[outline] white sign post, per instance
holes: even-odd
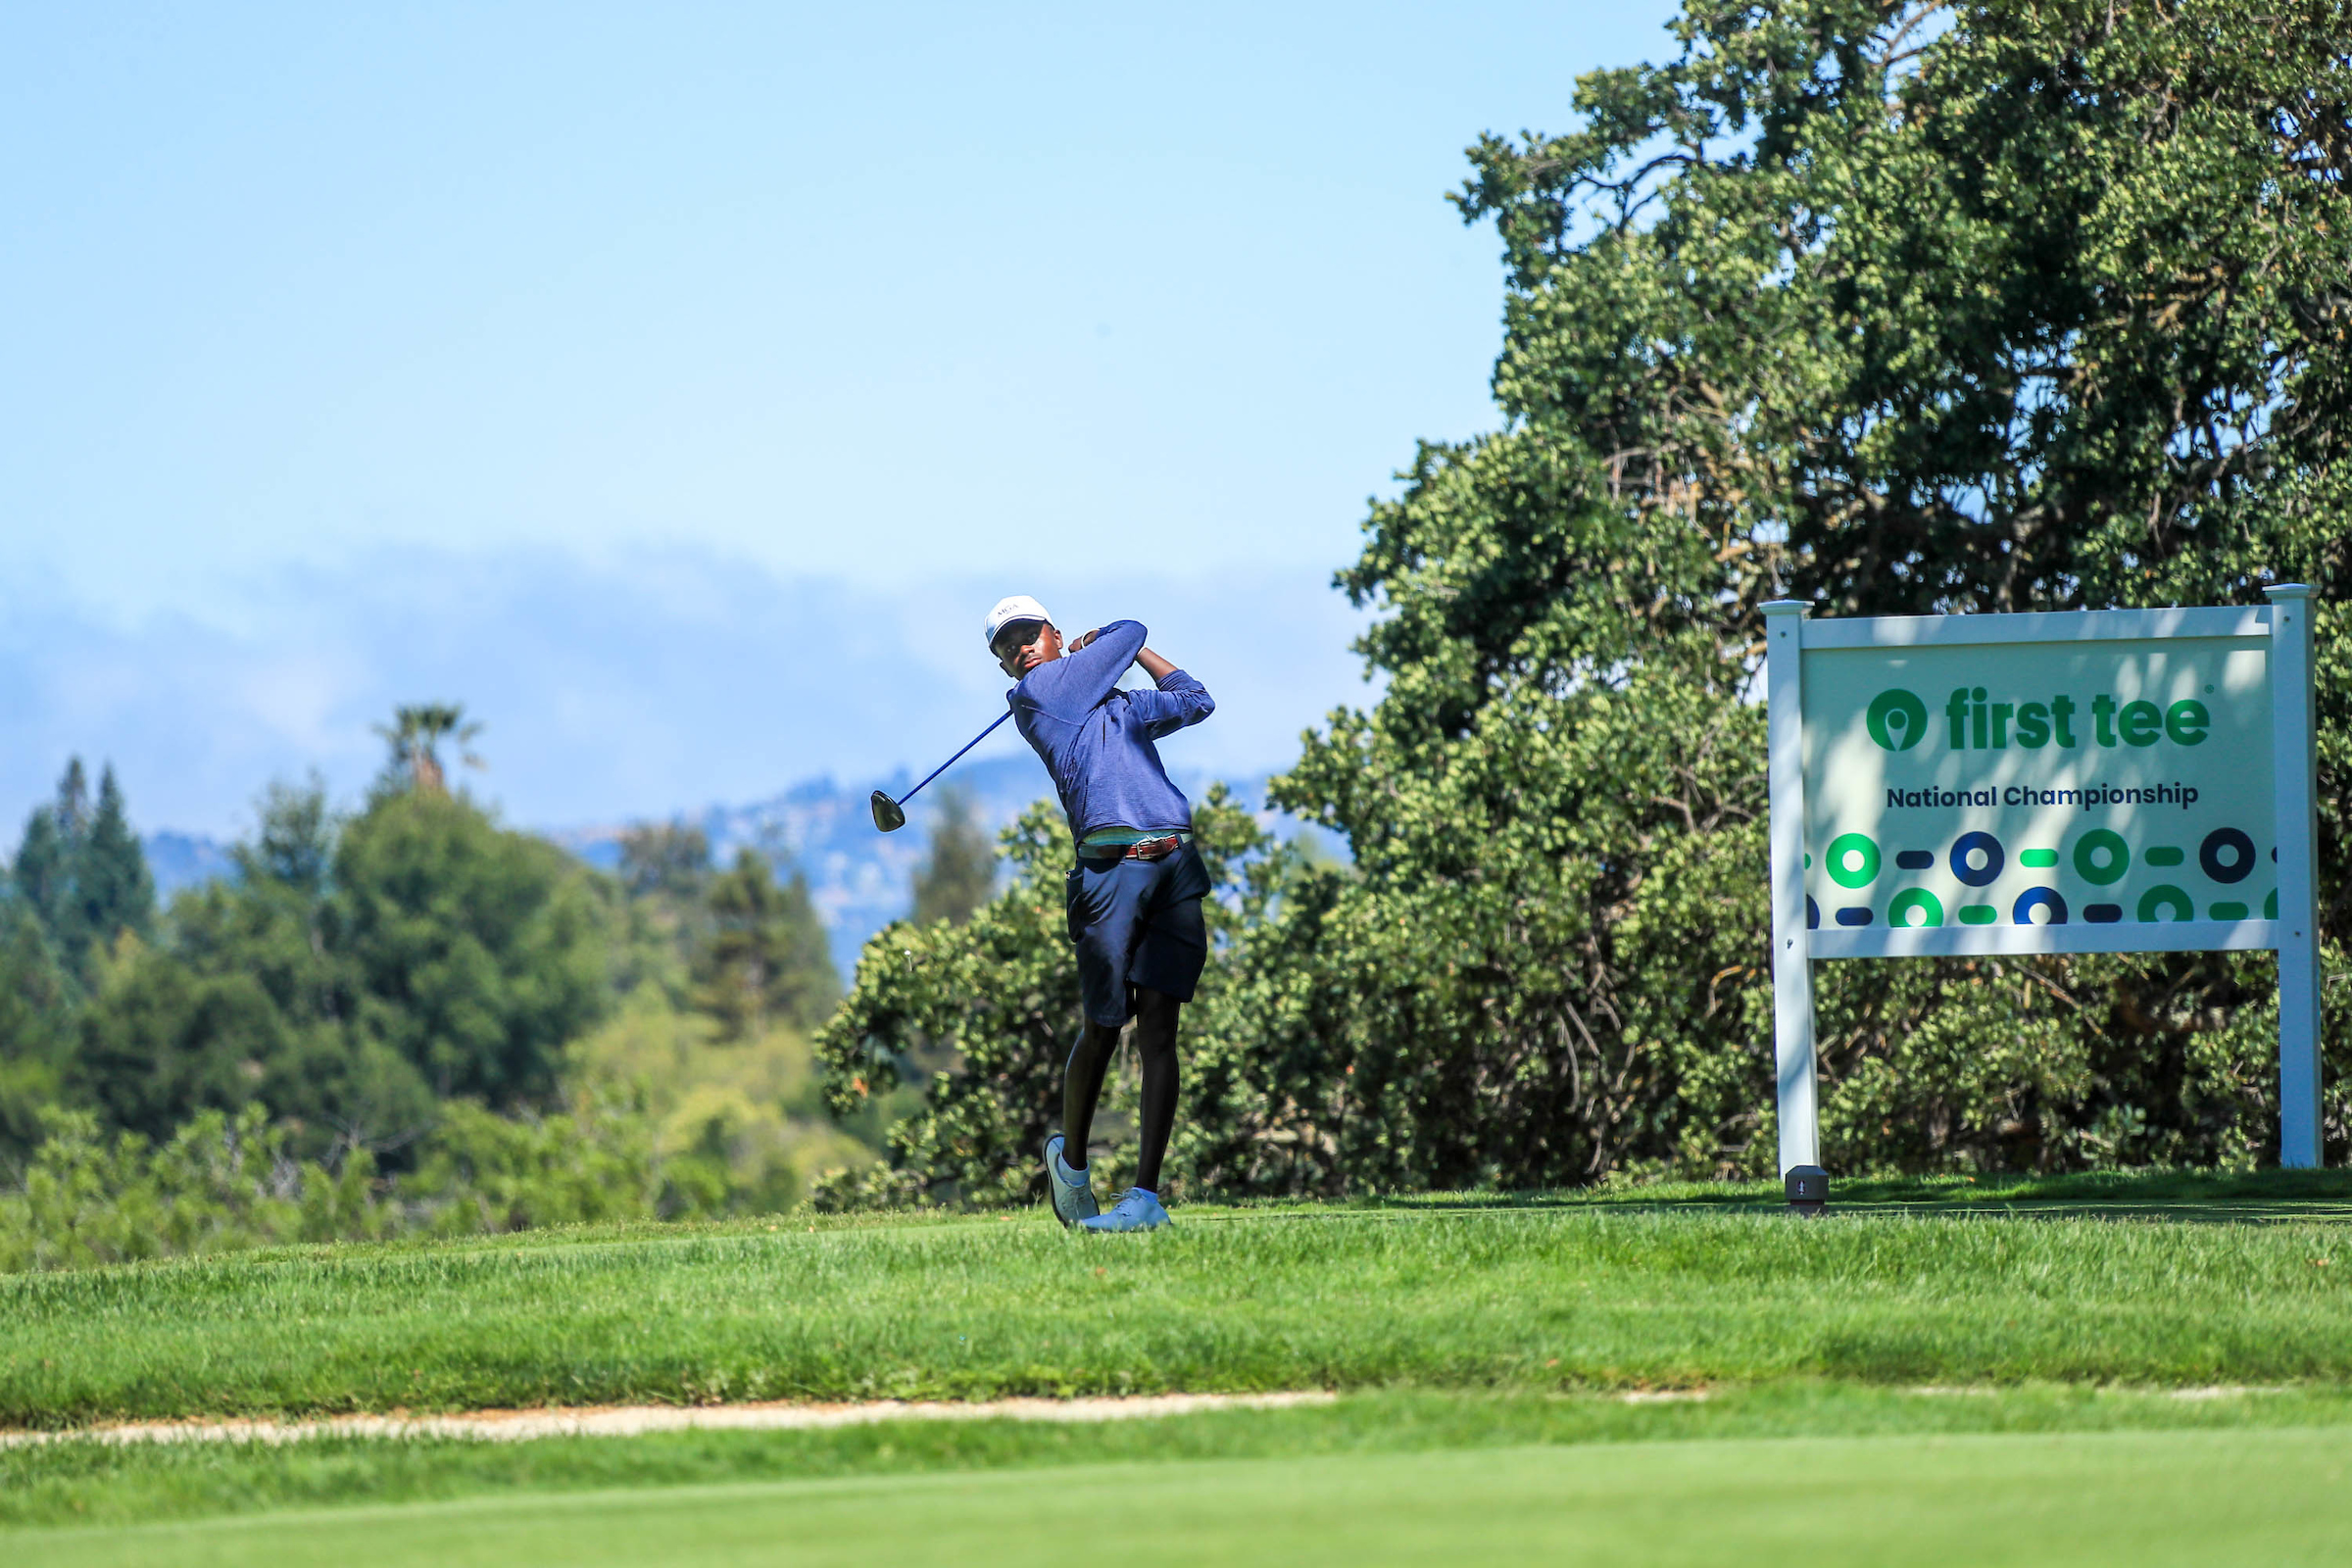
[[[2301,1168],[2320,1164],[2318,936],[2315,916],[2313,696],[2309,587],[2277,585],[2267,607],[1811,620],[1798,600],[1766,604],[1776,1054],[1781,1171],[1819,1164],[1812,959],[2061,953],[2275,950],[2278,953],[2281,1164]]]

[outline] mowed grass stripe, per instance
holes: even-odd
[[[2352,1366],[2352,1230],[2319,1223],[2218,1224],[1854,1213],[1812,1224],[1766,1212],[1596,1206],[1419,1215],[1253,1210],[1203,1214],[1166,1234],[1121,1238],[1069,1236],[1035,1215],[732,1234],[650,1235],[572,1245],[338,1248],[0,1280],[0,1425],[58,1428],[102,1420],[555,1404],[1344,1389],[1382,1386],[1616,1388],[1814,1376],[1907,1384],[2075,1380],[2171,1385],[2346,1380]]]
[[[2150,1392],[2042,1385],[1952,1396],[1802,1381],[1716,1391],[1702,1400],[1636,1401],[1621,1396],[1389,1392],[1351,1396],[1330,1404],[1264,1411],[1210,1411],[1088,1426],[1048,1426],[999,1419],[952,1423],[896,1421],[829,1430],[674,1432],[629,1438],[549,1438],[517,1443],[324,1436],[299,1443],[112,1444],[68,1434],[39,1446],[0,1450],[0,1526],[122,1524],[298,1508],[455,1499],[472,1495],[1072,1466],[1125,1460],[1153,1462],[1732,1439],[2352,1427],[2352,1390],[2315,1389],[2185,1398]]]
[[[11,1544],[59,1568],[120,1564],[431,1564],[508,1568],[536,1563],[726,1565],[787,1561],[814,1568],[905,1561],[1029,1565],[1066,1554],[1075,1542],[1137,1565],[1516,1562],[1688,1564],[2073,1564],[2338,1563],[2352,1552],[2352,1509],[2341,1498],[2352,1448],[2343,1430],[2040,1437],[1736,1442],[1222,1461],[487,1498],[140,1528],[9,1533]]]

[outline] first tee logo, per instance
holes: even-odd
[[[2042,702],[1991,702],[1984,686],[1955,688],[1944,708],[1951,750],[2039,749],[2054,742],[2062,749],[2073,749],[2086,739],[2103,748],[2146,748],[2165,740],[2181,747],[2196,747],[2207,738],[2212,718],[2205,705],[2195,700],[2178,701],[2164,708],[2143,700],[2122,702],[2103,692],[2084,705],[2062,693]],[[1916,694],[1900,688],[1883,691],[1870,703],[1864,718],[1870,738],[1884,750],[1900,753],[1916,746],[1929,730],[1928,709]],[[2078,727],[2078,714],[2086,714],[2090,723]]]
[[[1928,713],[1921,699],[1907,690],[1888,689],[1873,700],[1866,712],[1866,724],[1871,738],[1885,750],[1904,752],[1917,744],[1927,730]]]

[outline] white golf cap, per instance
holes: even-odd
[[[1053,617],[1037,600],[1027,595],[1012,595],[1000,600],[987,615],[984,642],[993,649],[997,636],[1009,623],[1029,620],[1050,622]]]

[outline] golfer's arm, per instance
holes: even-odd
[[[1129,692],[1130,709],[1141,718],[1153,739],[1162,738],[1212,714],[1215,704],[1199,679],[1155,657],[1155,662],[1166,673],[1155,676],[1155,688]]]
[[[1179,667],[1147,646],[1139,648],[1134,660],[1156,684]],[[1088,648],[1102,634],[1101,627],[1081,635],[1072,645],[1073,652]]]
[[[1143,644],[1147,630],[1132,620],[1115,621],[1072,640],[1069,656],[1038,671],[1045,689],[1051,690],[1050,704],[1054,713],[1073,722],[1106,700]],[[1045,669],[1055,671],[1051,677],[1045,677]]]

